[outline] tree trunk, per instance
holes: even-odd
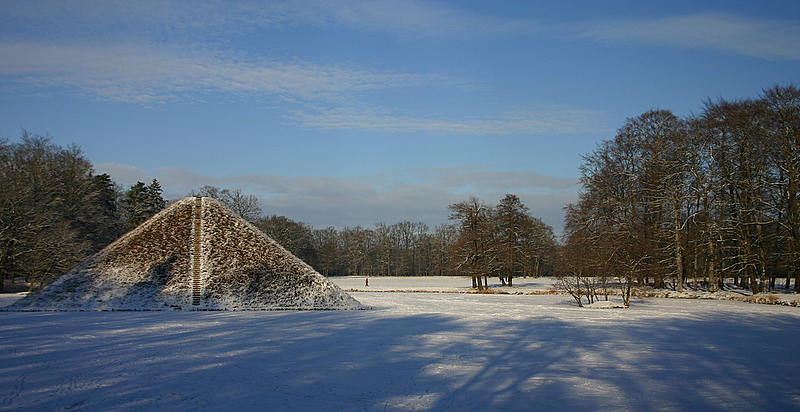
[[[676,279],[676,290],[679,292],[683,292],[684,271],[682,237],[680,220],[680,205],[676,200],[673,212],[674,214],[674,235],[675,247]]]
[[[476,280],[477,284],[477,289],[480,291],[484,290],[483,276],[482,275],[478,275],[473,278]]]
[[[627,308],[630,306],[631,290],[632,277],[630,277],[626,279],[626,284],[621,288],[623,302],[623,306]]]
[[[716,286],[716,275],[715,254],[716,256],[715,244],[713,240],[711,240],[710,245],[709,270],[708,268],[708,282],[707,287],[709,292],[713,292],[717,290],[715,288]]]

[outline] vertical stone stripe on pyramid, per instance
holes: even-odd
[[[202,245],[201,241],[202,229],[202,197],[196,197],[194,204],[193,219],[192,242],[192,305],[197,306],[200,304],[201,294],[201,265]]]

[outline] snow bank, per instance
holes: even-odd
[[[765,292],[754,294],[748,289],[738,288],[732,285],[727,285],[727,290],[721,290],[713,292],[701,290],[685,290],[681,292],[667,289],[655,289],[647,287],[639,287],[631,289],[633,296],[640,297],[672,298],[689,299],[700,299],[727,300],[761,304],[779,305],[796,307],[800,307],[800,296],[794,293],[781,293]]]

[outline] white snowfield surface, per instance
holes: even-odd
[[[800,407],[800,308],[729,301],[648,298],[634,300],[630,309],[580,309],[568,295],[352,292],[353,297],[373,310],[347,311],[302,311],[0,312],[0,411],[407,411],[797,411]],[[410,290],[427,287],[453,291],[469,287],[469,278],[393,278],[391,288]],[[365,278],[332,278],[345,290],[351,283],[363,287]],[[369,289],[379,289],[386,278],[371,278]]]

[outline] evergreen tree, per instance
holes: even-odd
[[[122,202],[125,213],[125,218],[127,225],[127,231],[135,228],[161,210],[166,206],[166,202],[162,196],[162,190],[159,182],[154,178],[150,185],[140,182],[132,185],[126,193]]]
[[[166,202],[162,195],[162,189],[160,183],[154,178],[151,183],[147,186],[146,191],[146,206],[145,208],[150,217],[162,210],[166,207]]]

